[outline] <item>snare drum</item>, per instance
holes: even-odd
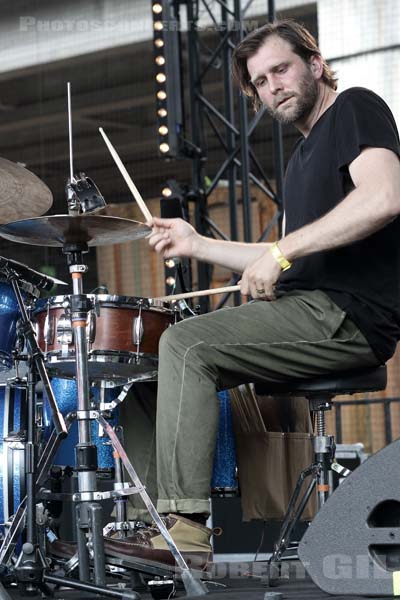
[[[155,306],[153,301],[142,298],[107,295],[88,295],[94,306],[88,315],[86,336],[88,349],[88,361],[89,377],[92,382],[101,381],[106,382],[111,386],[119,386],[130,382],[157,378],[158,352],[158,342],[164,330],[176,322],[176,313],[161,306]],[[48,370],[55,377],[74,378],[76,374],[75,353],[70,307],[70,295],[51,297],[44,301],[39,301],[34,313],[37,329],[39,346],[44,353]]]

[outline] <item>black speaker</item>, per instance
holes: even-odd
[[[299,546],[299,556],[304,566],[314,582],[324,591],[331,594],[338,594],[370,596],[400,596],[400,439],[392,443],[368,459],[343,481],[321,509],[305,534]]]

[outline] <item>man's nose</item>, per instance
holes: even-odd
[[[279,78],[273,75],[270,75],[269,86],[269,87],[271,94],[275,95],[276,93],[282,89],[282,84]]]

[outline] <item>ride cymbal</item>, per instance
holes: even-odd
[[[4,158],[0,158],[0,224],[27,218],[41,216],[52,206],[53,200],[52,194],[47,186],[35,175],[27,169]]]
[[[0,226],[0,236],[15,242],[41,246],[62,247],[66,244],[75,243],[85,243],[89,246],[101,246],[127,242],[142,238],[148,235],[152,231],[149,227],[139,222],[129,219],[104,215],[80,215],[76,216],[64,215],[50,215],[42,217],[17,221]]]

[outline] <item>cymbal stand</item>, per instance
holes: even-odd
[[[195,579],[131,464],[121,443],[112,427],[99,411],[90,410],[89,391],[88,358],[86,335],[87,316],[92,304],[91,300],[83,293],[83,276],[87,269],[82,260],[82,254],[88,251],[87,244],[83,243],[67,244],[63,247],[63,253],[66,254],[73,285],[73,293],[70,298],[71,319],[74,335],[76,362],[76,377],[78,393],[78,408],[77,412],[79,441],[76,447],[76,468],[78,472],[78,493],[73,495],[77,505],[77,532],[80,582],[86,591],[90,585],[90,559],[93,560],[95,583],[92,590],[97,594],[99,587],[105,587],[105,563],[104,542],[102,528],[102,506],[94,500],[100,500],[106,497],[115,497],[135,493],[139,493],[177,563],[188,596],[199,596],[207,594],[208,590],[202,582]],[[135,487],[107,492],[96,492],[97,447],[91,443],[90,420],[95,418],[109,436],[113,447],[121,459]],[[57,578],[57,582],[68,585],[68,579]],[[50,581],[46,574],[43,580]],[[109,595],[112,590],[107,590]]]
[[[36,524],[36,470],[38,450],[35,432],[35,404],[37,375],[35,366],[31,357],[28,360],[27,391],[28,418],[27,439],[25,445],[25,457],[26,505],[26,540],[22,547],[22,551],[18,558],[14,571],[18,584],[23,587],[27,594],[36,594],[39,588],[48,595],[49,591],[43,583],[43,575],[46,564],[44,556],[39,545]]]
[[[76,360],[76,376],[78,396],[78,408],[77,412],[78,430],[78,443],[75,450],[76,454],[75,458],[78,477],[78,494],[75,494],[77,523],[77,536],[79,560],[79,575],[81,581],[90,583],[90,559],[93,558],[94,576],[94,582],[96,586],[105,586],[105,565],[104,542],[102,532],[102,506],[96,501],[101,496],[97,491],[96,473],[97,469],[97,447],[91,442],[90,421],[90,408],[87,343],[86,338],[86,330],[88,314],[92,307],[92,303],[88,296],[83,294],[83,276],[88,267],[83,263],[82,254],[89,251],[86,243],[67,244],[63,248],[63,253],[67,255],[67,259],[72,279],[73,293],[70,298],[71,319],[74,337]]]
[[[20,330],[25,339],[29,357],[28,362],[28,432],[25,450],[25,471],[27,499],[26,504],[26,539],[14,570],[18,583],[23,585],[27,593],[36,593],[38,588],[48,594],[48,589],[43,580],[43,574],[46,563],[39,547],[36,528],[36,483],[37,449],[35,430],[35,412],[36,384],[39,375],[48,394],[53,419],[56,433],[59,440],[67,436],[67,430],[63,417],[59,410],[53,393],[45,366],[43,356],[38,346],[35,334],[25,306],[19,286],[19,279],[16,273],[10,271],[7,278],[11,282],[19,307],[21,315],[20,320]]]

